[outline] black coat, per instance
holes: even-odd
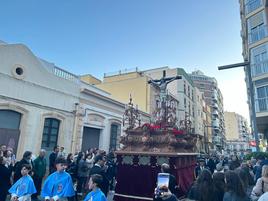
[[[177,195],[177,189],[176,186],[177,188],[177,183],[176,179],[174,175],[170,174],[169,179],[169,189],[173,195],[174,194]]]
[[[214,159],[209,159],[207,163],[207,166],[213,175],[215,168],[216,170],[216,167],[217,161],[212,160]]]
[[[102,184],[100,186],[101,191],[107,196],[109,189],[109,181],[106,173],[103,168],[100,167],[95,164],[91,169],[89,175],[90,176],[94,174],[98,174],[102,176],[103,178]]]
[[[49,172],[50,174],[56,171],[55,162],[58,155],[57,153],[53,152],[49,155]]]
[[[32,168],[33,166],[32,160],[31,162],[30,162],[23,158],[23,159],[16,163],[14,167],[14,183],[22,177],[21,172],[22,166],[25,164],[27,164],[31,166]],[[31,172],[28,174],[31,175]]]
[[[11,186],[10,181],[11,173],[12,173],[11,169],[10,169],[5,166],[1,164],[0,167],[0,201],[5,201],[6,199],[6,195],[7,197],[8,190],[10,187]]]

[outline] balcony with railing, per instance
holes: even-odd
[[[212,126],[215,130],[215,128],[219,128],[219,121],[220,120],[216,119],[212,121]]]
[[[218,109],[218,104],[215,102],[213,102],[212,106],[214,109]]]
[[[213,144],[220,146],[221,146],[221,137],[219,136],[214,136],[212,142],[213,140]]]
[[[245,5],[245,10],[246,14],[248,14],[259,8],[263,5],[263,0],[247,0],[249,1],[244,1],[246,2]]]
[[[219,114],[217,110],[214,110],[212,113],[212,115],[216,116],[217,118]]]
[[[256,42],[268,36],[268,30],[267,25],[262,24],[258,26],[251,29],[248,35],[249,35],[249,44],[255,43]]]
[[[264,74],[267,74],[268,76],[268,60],[263,61],[258,63],[251,64],[251,69],[252,77],[255,77],[260,76]]]
[[[79,83],[80,80],[79,77],[69,72],[57,67],[54,67],[53,71],[54,75],[55,75],[64,79],[77,83]]]

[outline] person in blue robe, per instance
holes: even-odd
[[[91,190],[91,192],[85,197],[84,201],[107,201],[107,200],[104,194],[99,187],[102,182],[102,176],[97,174],[92,174],[89,181],[89,190]]]
[[[24,164],[22,167],[21,171],[22,177],[9,189],[9,193],[11,193],[11,201],[31,201],[31,195],[37,192],[32,178],[29,175],[30,170],[31,172],[31,166],[28,164]]]
[[[45,200],[49,200],[53,199],[54,201],[61,200],[65,200],[70,197],[73,197],[75,194],[73,186],[72,179],[69,173],[65,172],[66,162],[65,158],[59,157],[58,157],[55,162],[57,171],[48,176],[44,183],[42,190],[41,195]]]

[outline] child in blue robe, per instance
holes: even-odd
[[[31,195],[37,192],[32,178],[28,174],[31,170],[31,166],[28,164],[24,164],[22,167],[21,171],[22,177],[9,189],[9,193],[11,193],[11,201],[31,201]]]
[[[89,182],[89,189],[92,191],[85,197],[84,201],[107,201],[107,200],[104,194],[100,189],[99,186],[102,182],[102,176],[97,174],[93,174],[95,175],[91,175]]]
[[[64,158],[60,157],[58,158],[57,158],[55,162],[57,171],[48,176],[44,183],[41,195],[47,201],[48,199],[48,201],[52,199],[55,201],[61,200],[65,200],[69,197],[73,197],[75,194],[73,186],[72,179],[69,173],[65,172],[66,161]]]

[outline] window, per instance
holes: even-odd
[[[19,129],[20,126],[21,114],[15,111],[9,110],[0,110],[0,128],[11,129]]]
[[[120,132],[120,126],[116,124],[112,124],[111,126],[110,141],[110,150],[116,150],[117,146],[117,141],[118,135]]]
[[[186,94],[186,82],[184,80],[184,94]]]
[[[191,94],[190,90],[190,86],[188,84],[188,96],[190,99],[190,92]]]
[[[252,49],[251,51],[251,55],[252,65],[253,63],[251,70],[252,68],[252,76],[257,76],[266,73],[268,73],[268,56],[267,51],[268,45],[267,43],[265,44]]]
[[[265,87],[261,87],[257,88],[258,105],[259,112],[260,111],[267,111],[268,109],[268,86],[263,86]]]
[[[267,27],[264,23],[264,13],[262,12],[259,13],[249,18],[247,22],[248,24],[248,28],[249,42],[250,44],[260,40],[267,36],[267,34],[266,27]]]
[[[53,150],[53,148],[57,145],[60,122],[58,119],[50,118],[46,118],[44,124],[43,134],[42,141],[42,148],[44,148],[48,150]]]
[[[189,100],[188,103],[188,114],[191,115],[191,105]]]
[[[245,10],[246,14],[247,14],[257,9],[262,6],[262,0],[246,0],[245,3]]]

